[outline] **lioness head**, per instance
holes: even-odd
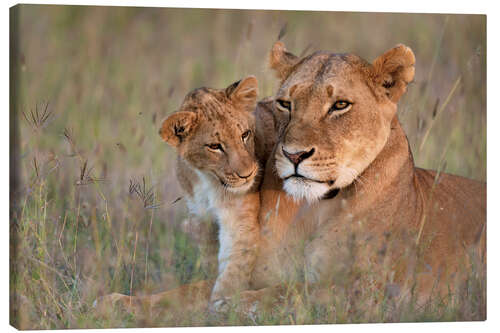
[[[305,199],[310,202],[326,197],[335,195],[340,189],[350,185],[373,161],[384,147],[389,136],[391,121],[396,113],[398,101],[406,89],[407,84],[413,79],[415,58],[411,49],[403,45],[399,45],[380,56],[371,64],[356,55],[319,52],[300,58],[287,51],[281,42],[276,42],[270,54],[270,64],[281,81],[281,85],[275,97],[274,111],[280,139],[275,153],[277,174],[283,179],[285,192],[297,199]]]
[[[207,175],[228,190],[234,192],[242,192],[250,188],[253,184],[259,168],[254,152],[254,133],[255,121],[252,113],[255,107],[257,95],[257,81],[255,77],[251,76],[234,83],[225,89],[198,88],[189,93],[185,98],[179,110],[164,120],[159,133],[165,142],[176,148],[179,155],[194,169]]]

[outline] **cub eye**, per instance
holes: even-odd
[[[328,113],[332,113],[332,112],[344,110],[351,106],[353,104],[349,102],[344,100],[339,100],[334,103],[329,110]]]
[[[249,130],[245,131],[242,135],[242,140],[245,141],[246,141],[246,139],[250,136],[251,132],[252,131]]]
[[[216,143],[212,143],[212,144],[205,145],[211,150],[216,150],[223,151],[223,149],[221,145],[221,144]]]
[[[288,111],[291,111],[291,102],[289,101],[282,100],[278,99],[276,101],[279,107]]]

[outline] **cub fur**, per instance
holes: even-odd
[[[226,298],[240,291],[248,289],[250,276],[254,266],[259,240],[259,226],[258,221],[259,199],[258,189],[261,169],[255,152],[255,118],[253,114],[256,105],[257,89],[257,79],[251,76],[222,89],[199,88],[189,93],[185,98],[179,110],[164,120],[160,130],[161,138],[177,150],[177,164],[176,169],[178,181],[186,193],[185,197],[190,214],[196,217],[213,216],[219,226],[218,276],[211,295],[211,301],[216,306],[223,304]]]

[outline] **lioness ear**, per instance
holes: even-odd
[[[258,84],[257,80],[255,76],[249,76],[245,78],[232,84],[225,89],[226,95],[232,102],[238,106],[250,111],[254,110],[258,93]]]
[[[278,40],[273,46],[270,55],[270,67],[275,71],[278,78],[283,81],[287,78],[300,58],[287,51],[283,43]]]
[[[181,111],[173,114],[163,121],[162,125],[159,131],[159,133],[163,140],[172,146],[177,147],[182,141],[185,138],[195,129],[197,122],[197,115],[193,112]]]
[[[404,45],[400,44],[395,47],[387,51],[373,62],[373,77],[375,85],[382,88],[388,98],[396,104],[399,99],[405,93],[408,83],[413,80],[415,72],[414,63],[415,65],[415,56],[411,49]]]

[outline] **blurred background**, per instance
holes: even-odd
[[[11,161],[15,167],[11,206],[11,322],[21,328],[81,328],[207,324],[206,318],[140,320],[132,316],[116,316],[101,321],[91,311],[92,302],[97,296],[113,292],[132,294],[158,292],[185,283],[214,276],[214,268],[203,265],[198,245],[178,229],[186,213],[185,202],[175,200],[182,196],[174,174],[175,153],[157,135],[161,120],[178,108],[187,92],[201,86],[223,88],[249,74],[258,76],[260,98],[272,95],[278,83],[267,66],[268,52],[280,33],[288,49],[299,56],[321,49],[341,53],[354,53],[370,61],[398,43],[409,45],[416,55],[416,78],[399,104],[399,116],[408,136],[417,166],[440,170],[486,182],[486,17],[479,15],[448,15],[273,11],[20,5],[11,9],[12,135]]]

